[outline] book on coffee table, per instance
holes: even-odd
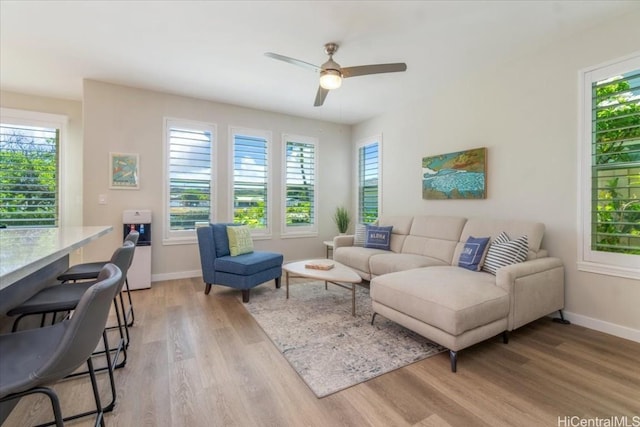
[[[316,261],[314,262],[310,262],[305,264],[305,268],[311,269],[322,270],[329,270],[333,268],[334,268],[334,263],[329,261],[323,262],[325,261]]]

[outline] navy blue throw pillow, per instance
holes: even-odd
[[[458,261],[458,266],[467,269],[474,271],[479,271],[481,267],[480,264],[486,248],[490,239],[489,237],[483,238],[476,238],[469,236]]]
[[[238,226],[242,224],[228,223],[215,223],[217,224],[212,224],[215,249],[216,253],[216,257],[230,256],[229,241],[226,228],[228,226]]]
[[[366,228],[365,242],[364,247],[367,248],[373,248],[377,249],[390,250],[390,241],[392,229],[392,226],[388,226],[384,227],[379,226],[367,225]]]

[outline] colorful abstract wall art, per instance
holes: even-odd
[[[109,188],[114,189],[139,189],[139,158],[138,154],[110,153],[109,176],[110,174]]]
[[[486,199],[486,147],[422,158],[422,187],[423,199]]]

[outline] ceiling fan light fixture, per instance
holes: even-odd
[[[333,60],[333,56],[337,51],[339,47],[337,43],[327,43],[325,46],[325,53],[330,56],[325,63],[319,66],[296,59],[270,52],[265,53],[266,56],[295,65],[312,70],[320,75],[319,82],[319,86],[314,103],[315,107],[322,106],[329,91],[341,87],[342,79],[366,75],[386,73],[402,72],[407,70],[407,65],[403,63],[373,64],[347,67],[343,68]]]
[[[321,71],[320,82],[320,86],[327,90],[331,90],[336,89],[340,87],[342,82],[342,77],[340,71],[331,69]]]

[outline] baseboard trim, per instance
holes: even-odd
[[[192,271],[186,271],[169,273],[159,274],[153,274],[151,277],[151,281],[154,282],[170,280],[182,279],[202,276],[201,270],[194,270]]]
[[[640,342],[640,330],[635,329],[620,325],[615,324],[601,320],[562,310],[566,319],[577,325],[592,329],[612,335],[637,342]]]

